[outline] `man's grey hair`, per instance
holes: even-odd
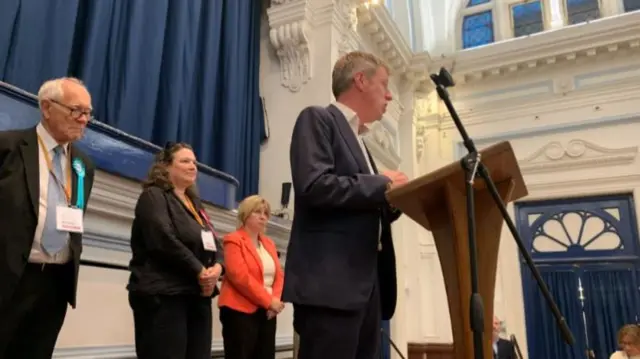
[[[49,80],[43,83],[40,88],[38,92],[38,103],[40,108],[42,109],[42,102],[45,100],[50,100],[61,101],[64,97],[64,93],[63,82],[68,81],[76,83],[85,87],[84,83],[80,80],[74,77],[63,77]]]
[[[354,75],[359,72],[363,72],[367,78],[371,78],[380,67],[383,67],[387,72],[391,72],[389,66],[380,58],[372,54],[359,51],[355,51],[346,54],[339,59],[334,66],[332,74],[332,90],[333,94],[336,99],[342,94],[351,88]]]

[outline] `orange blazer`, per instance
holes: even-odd
[[[271,239],[263,235],[259,235],[259,240],[265,249],[273,258],[275,265],[275,274],[271,295],[264,286],[263,266],[258,253],[247,232],[243,228],[224,236],[223,243],[225,260],[225,272],[218,300],[218,307],[225,306],[235,310],[247,313],[253,313],[259,308],[269,309],[272,298],[280,299],[282,293],[284,276],[277,254],[276,246]]]

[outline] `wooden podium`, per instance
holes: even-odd
[[[416,179],[401,187],[388,191],[387,196],[390,203],[425,228],[433,233],[443,274],[448,300],[452,329],[455,359],[474,359],[473,335],[470,318],[471,278],[467,225],[465,179],[465,172],[459,160],[436,171]],[[493,200],[482,177],[476,175],[474,187],[479,289],[484,305],[484,359],[492,358],[492,325],[495,283],[499,247],[503,218],[499,209]],[[480,151],[481,161],[495,184],[498,192],[505,204],[527,195],[527,190],[510,143],[503,142]]]

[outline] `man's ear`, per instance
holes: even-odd
[[[356,72],[353,77],[354,85],[359,91],[363,91],[365,87],[367,80],[366,75],[362,72]]]
[[[50,101],[46,101],[46,100],[40,103],[41,110],[43,117],[47,119],[50,118],[51,106],[52,105]]]

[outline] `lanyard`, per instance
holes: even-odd
[[[185,196],[185,203],[188,209],[195,218],[202,228],[203,226],[204,228],[204,224],[201,218],[198,213],[197,213],[193,204],[190,198]]]
[[[203,209],[200,210],[201,217],[202,219],[203,217],[207,224],[207,225],[213,234],[215,238],[218,238],[218,236],[207,214],[205,210]]]
[[[67,181],[58,178],[53,170],[52,160],[41,137],[38,134],[37,138],[40,146],[43,152],[49,171],[52,175],[54,179],[63,190],[66,198],[67,204],[71,204],[71,180],[72,176],[71,171],[71,163],[70,158],[68,155],[69,161],[67,165]]]

